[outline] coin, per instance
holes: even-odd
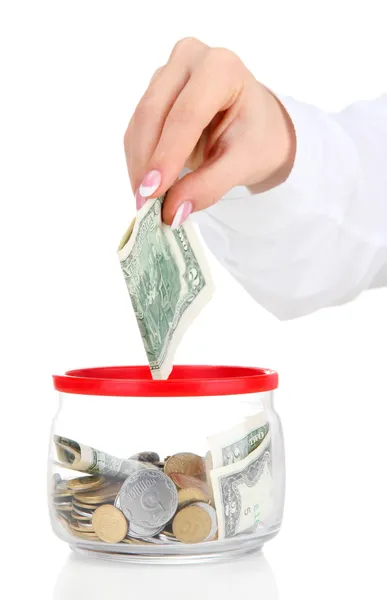
[[[95,532],[94,530],[94,526],[93,526],[91,521],[85,522],[81,521],[77,521],[76,524],[78,527],[84,531],[89,532]]]
[[[175,537],[172,531],[172,524],[169,525],[158,535],[161,535],[161,533],[165,536],[171,538],[175,539]]]
[[[57,513],[71,513],[72,511],[72,510],[71,506],[65,505],[64,506],[58,507],[56,509]]]
[[[210,491],[207,483],[195,477],[178,473],[171,473],[170,476],[178,488],[182,489],[189,488],[197,488],[201,490],[208,497],[210,497]]]
[[[73,503],[71,502],[53,502],[53,504],[54,508],[58,511],[62,511],[61,510],[66,512],[70,511],[71,512],[73,508]]]
[[[62,479],[59,473],[55,473],[54,475],[53,473],[52,479],[51,488],[53,492],[56,490],[61,483],[62,481]]]
[[[160,533],[158,536],[158,538],[162,541],[167,544],[180,543],[173,535],[165,535],[165,533]]]
[[[144,528],[142,525],[138,526],[131,522],[130,531],[130,536],[137,539],[143,539],[144,536],[148,537],[152,537],[156,535],[162,531],[163,527],[164,526],[160,526],[156,528],[150,529],[152,528]],[[120,497],[118,496],[115,502],[115,506],[122,512],[121,507]]]
[[[84,503],[77,501],[74,498],[73,500],[73,504],[74,508],[79,509],[84,509],[88,510],[93,511],[96,509],[96,505]]]
[[[90,526],[87,526],[80,523],[72,523],[71,525],[70,523],[70,528],[75,531],[85,533],[91,533],[95,534],[95,532],[93,527],[90,523]]]
[[[78,516],[79,516],[91,519],[94,513],[94,510],[90,510],[80,509],[73,503],[73,512]]]
[[[129,522],[129,535],[135,537],[149,537],[162,530],[165,525],[169,522],[175,513],[178,505],[177,490],[171,479],[158,468],[151,469],[141,469],[131,474],[125,481],[115,502],[116,507],[120,508]]]
[[[208,451],[205,456],[205,463],[207,474],[208,476],[209,472],[213,469],[213,464],[212,455],[210,451]]]
[[[130,535],[135,538],[143,539],[144,537],[148,537],[150,538],[155,536],[161,532],[163,528],[163,526],[156,528],[150,529],[152,528],[147,528],[141,525],[137,525],[131,522],[130,527]]]
[[[54,500],[58,500],[66,498],[70,498],[73,496],[73,492],[67,489],[60,490],[56,489],[52,495],[52,496]]]
[[[82,503],[95,504],[101,504],[110,500],[114,500],[121,488],[121,482],[116,482],[110,484],[106,487],[100,490],[93,490],[86,492],[81,492],[74,495],[74,499]]]
[[[146,451],[145,452],[141,452],[131,456],[129,460],[135,460],[143,462],[155,463],[159,461],[160,461],[160,457],[156,452]]]
[[[68,489],[77,492],[92,491],[90,490],[100,489],[108,484],[103,476],[87,476],[68,480],[67,485]]]
[[[217,517],[215,509],[211,506],[205,503],[199,502],[194,505],[205,510],[210,517],[211,518],[212,526],[211,530],[206,539],[206,541],[212,540],[216,535],[217,537],[218,528]]]
[[[65,529],[66,531],[70,531],[70,527],[69,522],[65,516],[60,514],[57,514],[56,517],[57,519],[60,523]]]
[[[84,522],[91,522],[92,516],[93,515],[87,516],[89,515],[85,516],[79,514],[74,511],[72,511],[71,514],[72,518],[77,521]]]
[[[114,506],[108,505],[104,505],[95,510],[92,520],[92,524],[96,533],[100,539],[108,543],[119,543],[125,538],[128,532],[128,523],[122,512]]]
[[[213,526],[211,516],[200,506],[194,505],[190,505],[178,512],[173,521],[173,532],[177,539],[184,543],[190,544],[203,542],[207,539],[212,530]]]
[[[195,454],[189,453],[178,453],[168,458],[165,464],[164,472],[169,475],[173,473],[178,473],[193,476],[205,474],[205,463],[203,458]]]
[[[72,496],[67,495],[64,495],[60,496],[56,496],[52,498],[52,501],[55,506],[62,504],[71,503],[72,503]]]
[[[71,531],[72,535],[73,535],[79,538],[90,541],[95,541],[100,542],[100,540],[96,534],[94,533],[90,533],[73,530]]]
[[[188,488],[180,489],[178,493],[178,499],[179,509],[182,508],[188,504],[191,504],[195,502],[208,502],[209,498],[204,491],[197,487],[195,488]]]

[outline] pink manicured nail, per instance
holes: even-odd
[[[183,223],[191,213],[193,209],[193,205],[190,201],[186,201],[182,204],[181,204],[176,212],[175,216],[171,225],[172,230],[176,229],[182,225]]]
[[[155,191],[159,188],[161,181],[161,175],[160,171],[152,170],[146,174],[139,188],[140,194],[145,198],[147,198],[154,194]]]
[[[147,199],[142,196],[139,191],[140,190],[137,190],[135,196],[136,203],[136,207],[137,211],[141,209],[144,204],[146,203]]]

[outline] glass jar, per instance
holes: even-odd
[[[148,367],[111,367],[69,371],[63,376],[54,376],[54,384],[59,393],[59,406],[53,422],[49,462],[49,505],[53,531],[75,551],[103,558],[148,562],[197,562],[235,556],[257,550],[279,531],[283,512],[285,479],[283,436],[279,418],[273,407],[273,392],[278,386],[278,374],[268,369],[213,366],[175,366],[168,381],[153,381]]]

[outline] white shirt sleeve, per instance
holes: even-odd
[[[387,95],[377,100],[357,103],[337,114],[328,114],[314,107],[296,101],[290,98],[281,99],[294,124],[297,140],[296,160],[291,174],[285,183],[268,192],[255,194],[244,187],[236,187],[223,199],[211,208],[195,215],[202,234],[211,251],[226,268],[262,306],[281,319],[290,319],[304,315],[325,307],[350,301],[367,288],[387,285]]]

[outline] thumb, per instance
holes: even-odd
[[[169,190],[163,205],[163,221],[174,228],[179,227],[191,213],[205,209],[213,205],[232,188],[244,179],[244,174],[238,166],[237,152],[228,152],[218,158],[207,161],[194,171],[186,175],[175,183]]]

